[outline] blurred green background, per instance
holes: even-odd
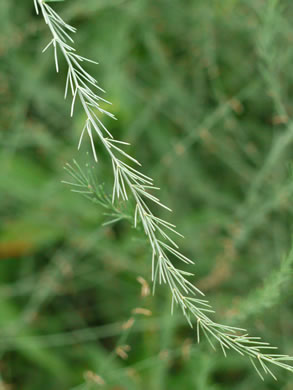
[[[65,20],[79,28],[75,40],[80,54],[99,61],[100,65],[87,67],[107,92],[107,99],[113,102],[112,111],[119,121],[104,121],[115,136],[132,144],[131,153],[143,163],[144,170],[161,188],[161,199],[174,210],[171,216],[160,210],[161,215],[175,223],[186,238],[180,242],[183,252],[197,261],[188,270],[196,273],[194,281],[206,294],[216,311],[215,319],[220,322],[248,328],[250,333],[279,346],[282,353],[293,354],[292,251],[292,200],[293,184],[291,171],[293,135],[292,107],[293,81],[293,3],[289,0],[68,0],[53,5]],[[51,38],[42,18],[35,15],[32,0],[0,0],[0,7],[0,287],[0,389],[49,390],[85,389],[132,390],[227,390],[293,390],[293,375],[276,369],[279,380],[260,380],[248,360],[231,352],[226,359],[203,340],[197,346],[195,331],[189,328],[180,313],[170,316],[170,294],[167,286],[161,286],[154,297],[141,295],[140,276],[150,283],[151,261],[149,248],[143,236],[126,223],[103,227],[105,219],[102,209],[70,191],[61,181],[67,178],[63,166],[74,158],[83,162],[88,147],[86,143],[77,153],[77,143],[85,118],[78,105],[73,119],[69,118],[70,102],[63,100],[66,67],[61,63],[61,72],[56,76],[52,51],[41,52]],[[111,163],[101,149],[97,148],[101,160],[95,168],[98,179],[111,192],[112,178]],[[137,307],[151,311],[152,315],[132,314]]]

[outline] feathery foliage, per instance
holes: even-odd
[[[112,200],[113,205],[116,199],[128,200],[130,194],[135,202],[134,223],[135,228],[140,221],[152,249],[152,280],[155,288],[157,282],[169,285],[172,296],[172,313],[175,302],[179,306],[191,327],[195,321],[197,329],[197,340],[200,341],[200,330],[204,333],[213,348],[215,348],[211,337],[220,344],[222,351],[226,356],[226,350],[233,349],[242,355],[247,356],[263,380],[263,376],[257,367],[257,363],[265,373],[277,379],[267,364],[270,363],[293,372],[293,367],[285,362],[293,360],[290,356],[268,352],[271,349],[276,349],[268,343],[261,341],[259,337],[252,337],[243,329],[215,323],[206,313],[211,313],[212,309],[206,300],[197,297],[204,294],[186,278],[193,275],[174,266],[171,255],[184,263],[193,264],[191,260],[181,253],[178,246],[170,235],[172,233],[179,235],[174,225],[154,215],[146,201],[150,201],[170,211],[152,192],[159,189],[153,185],[153,180],[143,174],[131,165],[131,162],[140,165],[138,161],[124,151],[122,146],[125,142],[115,139],[102,122],[99,115],[107,115],[111,118],[115,118],[113,114],[103,108],[101,103],[110,103],[98,95],[96,91],[104,92],[95,79],[85,69],[81,63],[95,62],[77,54],[72,44],[73,40],[69,34],[77,32],[75,28],[69,25],[43,0],[34,0],[36,10],[39,14],[39,8],[52,35],[52,39],[43,51],[53,46],[56,70],[59,73],[58,53],[59,49],[65,59],[68,68],[65,92],[65,99],[70,91],[72,96],[71,111],[71,116],[73,116],[75,105],[79,99],[86,116],[85,124],[82,130],[78,147],[79,149],[85,133],[89,137],[95,161],[98,162],[94,137],[96,135],[110,157],[113,169],[114,180]],[[93,192],[85,190],[91,186],[83,172],[79,170],[70,172],[77,180],[73,185],[82,187],[86,194]],[[120,159],[121,155],[131,161],[127,163]]]

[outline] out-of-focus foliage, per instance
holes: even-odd
[[[293,6],[289,0],[280,1],[130,0],[68,0],[54,5],[65,19],[79,29],[75,40],[81,54],[100,61],[100,65],[88,67],[107,91],[107,98],[113,102],[112,111],[120,121],[107,120],[107,125],[118,138],[132,143],[133,154],[143,163],[144,172],[155,178],[162,191],[161,197],[174,211],[171,219],[187,239],[181,241],[182,250],[189,256],[197,259],[195,283],[206,292],[217,313],[216,318],[222,322],[245,327],[276,345],[285,353],[293,354],[292,329],[293,324],[291,274],[293,258],[291,251],[292,199],[293,183],[291,173],[293,134],[292,110]],[[104,209],[73,193],[60,182],[67,178],[63,165],[74,158],[82,164],[88,162],[85,145],[78,154],[76,148],[84,117],[79,107],[71,120],[69,103],[63,100],[65,73],[55,74],[52,52],[40,53],[50,37],[42,20],[35,15],[32,1],[1,0],[0,5],[0,144],[0,327],[1,377],[3,389],[125,389],[169,390],[194,388],[199,390],[254,389],[292,390],[293,377],[285,372],[277,372],[280,380],[276,383],[269,378],[263,385],[247,361],[231,352],[225,360],[220,351],[214,352],[206,342],[196,345],[195,334],[180,315],[170,316],[170,297],[167,288],[159,288],[154,296],[142,297],[138,276],[150,281],[150,254],[144,238],[125,221],[102,227],[107,218]],[[101,147],[96,174],[105,191],[112,186],[111,166]],[[135,318],[132,327],[122,325],[131,317]]]

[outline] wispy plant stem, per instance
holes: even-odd
[[[131,197],[135,204],[135,208],[133,217],[135,227],[140,222],[149,241],[152,251],[152,277],[154,289],[157,283],[169,285],[172,296],[172,312],[175,304],[179,306],[191,327],[196,326],[198,343],[200,339],[200,331],[204,334],[211,345],[214,349],[213,341],[218,342],[226,356],[226,350],[233,349],[239,353],[248,357],[262,378],[261,370],[275,378],[266,363],[270,363],[293,372],[293,367],[286,362],[293,360],[290,356],[270,353],[269,351],[276,348],[256,337],[252,337],[247,334],[246,330],[216,323],[206,315],[213,312],[208,302],[202,298],[204,294],[186,278],[193,274],[175,267],[171,259],[176,258],[185,263],[192,264],[194,262],[182,254],[170,234],[179,235],[174,225],[154,215],[148,205],[150,201],[170,211],[152,192],[159,189],[153,185],[153,180],[142,173],[130,164],[140,165],[139,162],[123,150],[121,145],[128,144],[114,138],[103,124],[100,116],[106,115],[114,119],[114,115],[102,108],[101,102],[111,104],[106,100],[100,97],[96,91],[104,92],[97,82],[84,68],[80,63],[87,62],[95,62],[76,54],[70,33],[75,33],[77,29],[67,24],[44,0],[34,0],[36,12],[40,11],[52,35],[50,43],[45,47],[44,51],[53,46],[56,70],[59,73],[58,51],[61,52],[67,63],[67,77],[65,91],[65,99],[70,92],[72,97],[71,108],[71,117],[74,113],[75,105],[79,99],[85,114],[86,120],[80,138],[78,147],[80,147],[85,135],[88,135],[95,161],[99,161],[95,146],[96,138],[105,148],[112,162],[114,179],[112,199],[113,205],[116,200],[120,199],[126,202]],[[84,188],[87,192],[89,187],[88,177],[80,172],[75,173],[71,170],[76,180],[72,185]],[[120,159],[120,155],[131,162],[127,163]]]

